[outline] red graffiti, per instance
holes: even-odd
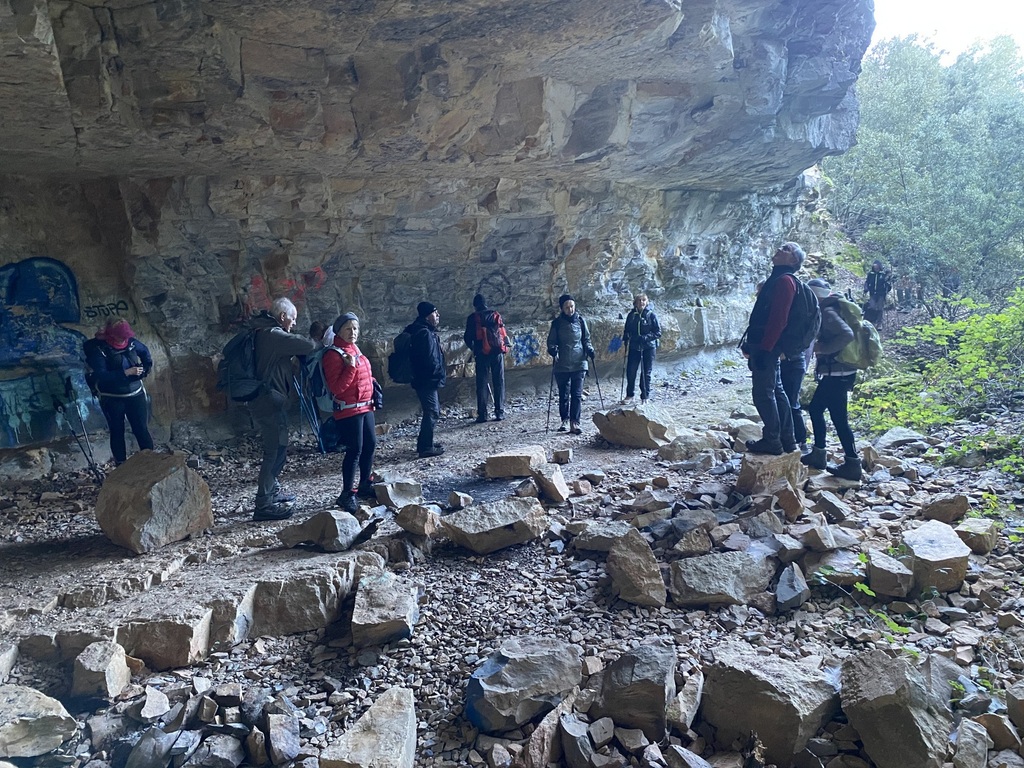
[[[328,275],[322,267],[315,267],[312,271],[303,273],[298,280],[291,278],[285,278],[275,282],[273,292],[262,275],[256,274],[252,276],[247,297],[243,302],[243,308],[247,316],[270,307],[273,297],[283,296],[288,298],[299,307],[303,304],[308,290],[318,291],[325,285],[328,279]]]

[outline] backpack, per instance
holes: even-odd
[[[334,405],[334,397],[327,386],[323,366],[323,359],[325,354],[332,350],[341,353],[336,347],[328,346],[320,349],[307,357],[304,364],[304,376],[308,386],[309,392],[321,412],[332,412]]]
[[[777,348],[787,357],[794,357],[806,351],[817,337],[821,324],[821,312],[817,298],[811,289],[804,281],[792,276],[796,283],[797,290],[792,303],[785,327],[780,337]]]
[[[849,343],[837,354],[835,360],[858,369],[866,369],[876,365],[882,354],[882,347],[879,335],[874,325],[863,318],[862,310],[856,303],[840,298],[837,304],[837,309],[841,317],[854,332],[854,339]]]
[[[394,351],[388,356],[388,376],[395,382],[401,384],[411,384],[413,379],[413,370],[411,354],[412,335],[408,331],[404,331],[394,339]]]
[[[225,390],[230,398],[237,402],[250,402],[259,395],[264,384],[257,374],[255,345],[258,329],[249,329],[236,334],[224,347],[221,360],[218,366],[218,389]]]
[[[497,351],[504,355],[508,350],[508,339],[504,324],[499,313],[489,309],[486,314],[476,311],[476,338],[481,344],[481,353],[487,355]]]
[[[142,365],[141,359],[135,350],[134,339],[130,341],[127,347],[122,350],[116,350],[101,340],[96,338],[87,340],[83,344],[83,351],[88,361],[88,355],[91,348],[97,348],[104,359],[106,370],[117,370],[117,367],[124,367],[124,362],[119,360],[117,366],[111,365],[111,360],[115,357],[120,358],[127,357],[131,368]],[[92,395],[98,398],[101,394],[98,385],[97,372],[86,363],[84,377]]]

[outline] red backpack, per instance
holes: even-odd
[[[502,319],[499,313],[493,310],[487,310],[486,313],[475,312],[476,320],[476,339],[481,343],[481,352],[486,355],[496,351],[505,354],[508,350],[508,336]]]

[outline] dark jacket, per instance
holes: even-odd
[[[258,329],[255,345],[257,376],[271,389],[285,395],[290,394],[293,375],[292,357],[311,354],[319,348],[319,343],[305,336],[286,332],[269,312],[264,311],[252,320],[251,327]]]
[[[831,295],[819,300],[822,316],[821,326],[813,350],[816,357],[816,376],[851,375],[857,372],[857,368],[836,360],[836,356],[854,339],[854,331],[843,319],[838,310],[839,295]]]
[[[478,317],[480,323],[496,322],[490,319],[492,315],[500,318],[500,315],[495,311],[485,307],[480,311],[472,313],[467,318],[464,336],[464,341],[467,347],[472,351],[475,356],[479,356],[483,354],[482,347],[482,342],[477,337]],[[498,350],[492,349],[490,355],[498,355],[503,354]]]
[[[425,318],[419,318],[404,329],[411,335],[410,355],[413,373],[412,388],[417,390],[426,389],[439,389],[446,384],[446,364],[437,330],[427,322]]]
[[[789,319],[789,314],[797,289],[794,265],[776,265],[759,292],[750,316],[746,333],[746,351],[753,357],[757,353],[777,353],[779,341]]]
[[[547,350],[549,355],[555,359],[553,368],[555,372],[569,373],[588,370],[587,357],[593,358],[595,354],[587,324],[578,311],[570,317],[561,312],[552,322],[547,339]]]
[[[638,312],[635,308],[630,311],[626,319],[623,332],[623,338],[630,350],[639,350],[645,348],[655,348],[662,334],[659,323],[655,314],[648,306],[642,312]]]
[[[891,283],[888,274],[884,271],[870,271],[867,276],[865,282],[865,292],[872,297],[884,297],[891,289]]]
[[[89,377],[100,395],[121,396],[138,394],[143,388],[142,379],[148,376],[153,367],[152,357],[147,347],[136,338],[132,338],[125,349],[117,350],[105,341],[100,339],[90,339],[83,344],[83,349],[90,372]],[[142,364],[144,371],[142,376],[127,376],[125,370]]]

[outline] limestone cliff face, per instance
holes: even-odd
[[[485,292],[513,330],[518,365],[536,360],[557,294],[569,289],[599,326],[602,348],[615,350],[618,319],[634,290],[647,289],[671,330],[666,347],[683,349],[735,339],[752,285],[774,243],[790,230],[804,168],[851,145],[858,115],[852,89],[872,28],[871,0],[592,0],[434,3],[255,0],[251,2],[0,0],[0,99],[10,107],[0,114],[0,268],[4,321],[12,334],[43,310],[23,292],[41,257],[58,261],[73,284],[78,311],[44,319],[59,329],[90,333],[108,312],[128,317],[152,343],[164,368],[154,383],[162,413],[184,417],[213,407],[211,360],[238,319],[281,293],[296,300],[302,322],[356,310],[370,342],[388,340],[424,297],[439,305],[455,351],[474,292]],[[25,385],[54,352],[45,340],[0,361],[0,394],[9,413],[42,384]],[[14,419],[2,444],[21,444],[41,430]]]

